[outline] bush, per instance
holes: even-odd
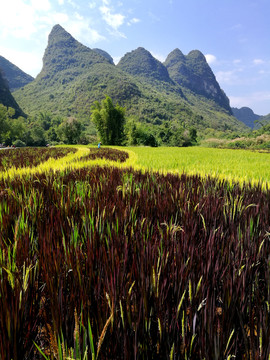
[[[16,147],[25,147],[26,146],[25,142],[21,141],[23,140],[18,139],[17,140],[13,142],[13,145]]]

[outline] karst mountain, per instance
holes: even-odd
[[[227,130],[245,130],[245,125],[234,117],[227,97],[220,87],[214,75],[203,54],[197,50],[192,51],[186,56],[178,49],[171,52],[164,63],[154,58],[149,51],[141,47],[124,55],[116,66],[111,56],[106,52],[100,49],[91,49],[77,41],[61,25],[55,25],[48,37],[48,43],[43,56],[43,67],[36,78],[13,93],[14,97],[25,113],[34,114],[44,110],[64,116],[75,116],[85,121],[90,118],[91,106],[95,100],[101,100],[107,95],[122,106],[126,106],[126,114],[133,117],[138,121],[158,125],[164,122],[177,121],[187,126],[195,126],[200,132],[206,129]]]

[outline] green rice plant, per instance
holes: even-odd
[[[265,187],[270,180],[269,153],[261,153],[253,151],[243,150],[216,149],[196,147],[186,148],[176,148],[162,147],[158,148],[136,147],[130,147],[129,149],[137,154],[136,168],[141,168],[145,170],[160,171],[164,173],[186,173],[192,175],[198,174],[202,176],[209,176],[216,177],[220,179],[225,179],[230,182],[236,181],[242,184],[251,182],[253,184],[262,183]]]

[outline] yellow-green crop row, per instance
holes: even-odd
[[[146,170],[150,169],[156,171],[176,173],[184,173],[192,175],[197,174],[204,176],[209,175],[221,179],[225,179],[229,181],[236,181],[243,184],[244,182],[254,184],[261,183],[265,188],[270,182],[270,153],[262,153],[244,150],[217,149],[197,147],[183,148],[171,148],[167,147],[153,148],[134,147],[129,149],[135,152],[137,156],[137,165]]]
[[[0,178],[13,178],[16,176],[24,176],[31,175],[37,173],[42,173],[50,171],[54,171],[63,170],[69,167],[73,168],[73,163],[77,160],[85,156],[89,153],[90,149],[85,147],[79,146],[73,146],[73,148],[77,148],[77,152],[73,153],[70,153],[66,156],[59,159],[55,159],[51,158],[35,167],[27,167],[19,168],[12,167],[6,170],[7,171],[0,172]]]
[[[116,162],[103,159],[95,160],[84,160],[84,158],[89,152],[89,146],[71,146],[78,151],[59,159],[50,159],[34,168],[23,168],[19,169],[11,168],[4,172],[0,173],[0,178],[12,178],[15,176],[23,176],[42,172],[63,170],[67,168],[76,169],[92,166],[116,166],[122,168],[127,167],[131,167],[137,170],[148,171],[158,171],[164,173],[184,173],[192,175],[197,174],[201,176],[205,176],[209,175],[221,179],[225,179],[231,182],[236,181],[241,184],[248,183],[255,185],[259,183],[265,188],[269,188],[270,178],[270,154],[244,150],[215,149],[198,147],[185,148],[167,147],[154,148],[146,147],[116,147],[117,149],[125,151],[129,153],[129,159],[124,163]]]

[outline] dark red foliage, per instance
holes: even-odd
[[[33,167],[38,165],[46,161],[50,158],[58,159],[67,155],[72,152],[76,152],[76,149],[72,148],[14,148],[16,149],[11,148],[11,149],[0,150],[0,171],[6,170],[11,167],[19,168],[24,167]]]
[[[62,333],[69,347],[74,347],[75,308],[81,323],[81,346],[83,346],[83,330],[90,320],[96,347],[107,320],[113,310],[113,323],[109,325],[99,354],[99,359],[169,359],[171,353],[173,359],[226,359],[230,353],[237,359],[268,359],[270,352],[269,306],[270,302],[269,256],[270,192],[247,185],[243,188],[209,178],[153,174],[111,168],[93,167],[64,173],[34,176],[26,182],[22,178],[0,183],[1,268],[0,273],[0,359],[39,359],[33,345],[34,340],[44,351],[50,347],[49,329],[58,334]],[[10,284],[10,279],[3,267],[7,267],[8,249],[14,249],[16,243],[16,251],[13,289]],[[23,265],[36,265],[36,270],[31,272],[29,284],[20,301]],[[12,336],[8,335],[8,323],[12,324]]]
[[[128,158],[129,156],[127,152],[121,151],[116,149],[108,148],[100,148],[98,149],[90,148],[90,154],[84,157],[83,159],[85,160],[89,160],[104,159],[112,161],[125,162]]]

